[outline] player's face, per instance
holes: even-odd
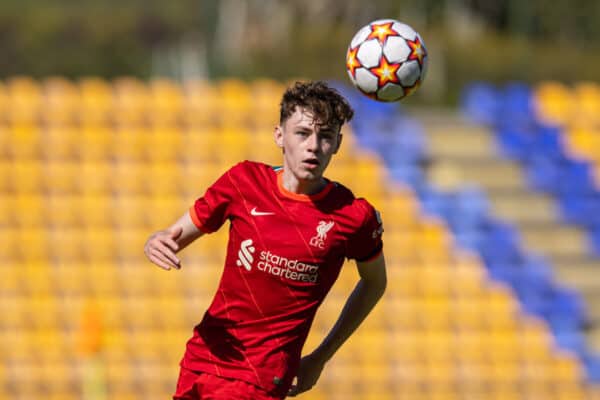
[[[320,180],[333,155],[337,152],[341,142],[340,126],[325,126],[314,120],[312,112],[308,110],[296,108],[295,112],[281,125],[275,128],[275,138],[277,145],[283,149],[284,161],[284,168],[289,170],[300,181],[315,181]]]

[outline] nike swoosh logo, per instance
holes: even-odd
[[[272,212],[265,212],[257,211],[255,206],[250,212],[252,216],[260,216],[273,215],[276,213]]]

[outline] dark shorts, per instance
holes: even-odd
[[[185,368],[181,367],[175,395],[173,396],[173,400],[280,400],[280,397],[273,397],[263,390],[256,386],[244,381],[216,376],[211,374],[194,372]]]

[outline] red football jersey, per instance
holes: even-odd
[[[226,220],[230,221],[229,241],[223,274],[213,301],[188,343],[181,365],[189,369],[247,381],[281,397],[286,394],[298,369],[302,349],[317,309],[337,278],[345,258],[367,261],[379,255],[382,249],[382,228],[378,213],[366,200],[355,198],[351,191],[339,184],[329,181],[324,189],[315,195],[301,195],[287,191],[281,183],[282,169],[255,162],[246,161],[236,165],[219,178],[190,209],[190,214],[197,227],[207,234],[219,229]]]

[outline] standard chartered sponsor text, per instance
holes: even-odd
[[[315,265],[304,263],[297,260],[291,260],[287,258],[276,255],[267,250],[268,251],[261,251],[257,268],[261,271],[277,276],[285,277],[287,279],[304,282],[317,282],[318,274],[319,267]]]

